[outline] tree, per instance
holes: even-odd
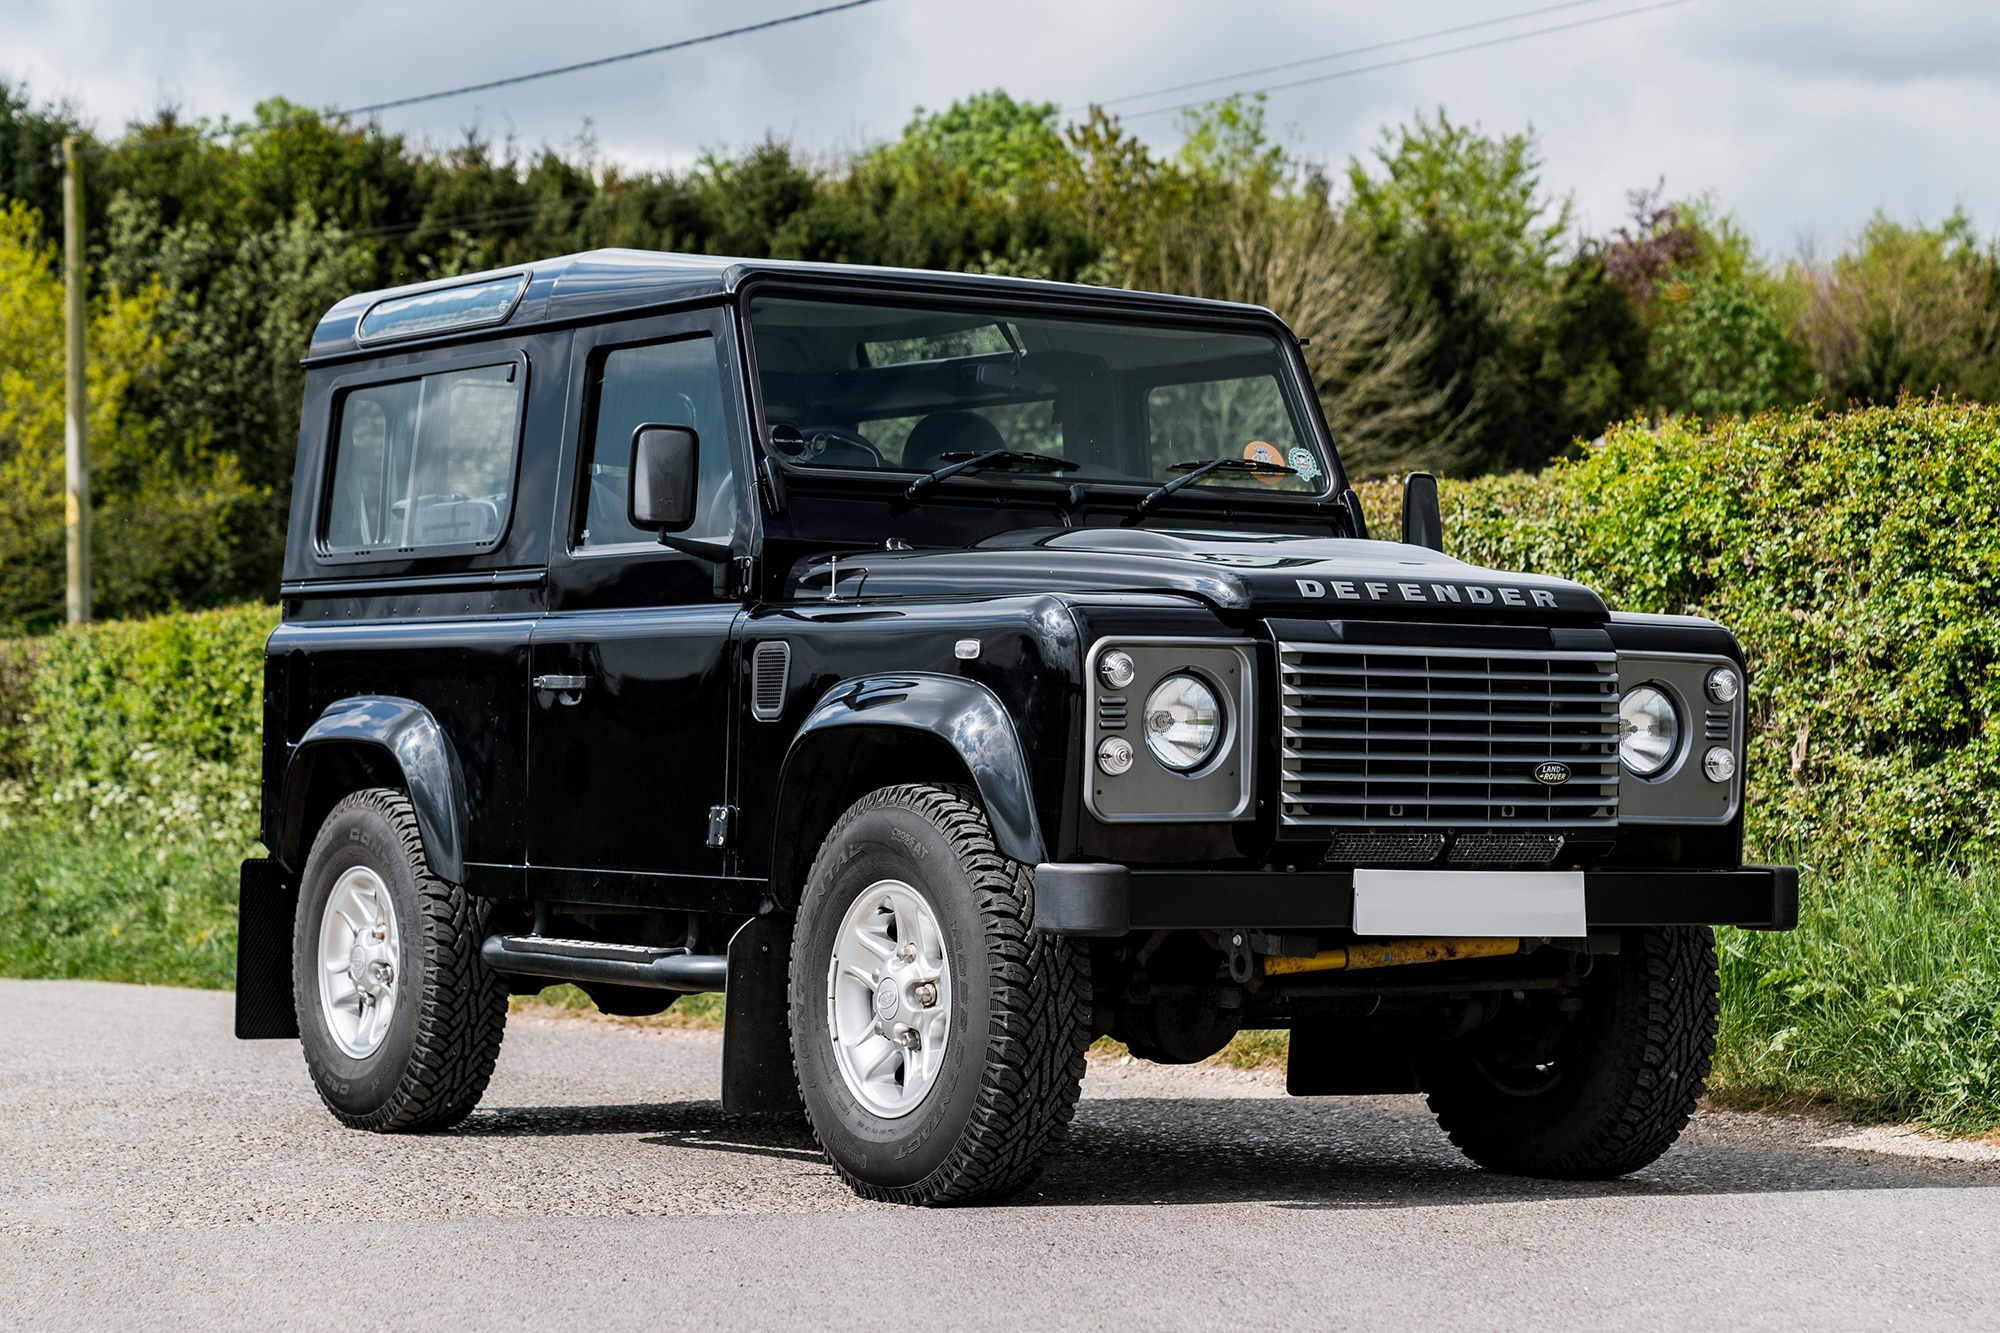
[[[158,422],[132,407],[164,370],[168,352],[154,325],[161,294],[156,283],[131,291],[108,290],[90,301],[87,324],[95,609],[105,616],[131,615],[229,596],[229,559],[242,518],[259,497],[241,476],[233,456],[204,447],[206,441],[168,438]],[[64,598],[64,423],[62,281],[54,265],[54,247],[39,240],[40,218],[18,201],[0,212],[0,623],[39,628],[61,620]]]
[[[1605,281],[1602,249],[1581,243],[1564,255],[1571,205],[1542,192],[1540,153],[1533,130],[1493,137],[1472,126],[1453,124],[1442,109],[1385,132],[1370,166],[1355,158],[1348,163],[1346,218],[1396,276],[1401,299],[1434,333],[1424,369],[1429,390],[1441,394],[1452,428],[1431,447],[1425,461],[1447,470],[1468,473],[1543,466],[1579,436],[1594,435],[1633,407],[1644,372],[1645,340],[1625,289]]]
[[[1828,392],[1836,399],[1890,403],[1901,393],[1946,393],[1990,402],[2000,398],[2000,246],[1980,247],[1971,220],[1961,210],[1939,227],[1901,226],[1878,213],[1864,229],[1855,248],[1825,264],[1802,258],[1793,274],[1809,294],[1798,326]]]

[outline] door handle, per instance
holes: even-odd
[[[580,675],[545,674],[532,678],[535,690],[556,693],[558,703],[567,706],[573,706],[581,703],[583,690],[591,684],[591,677]]]

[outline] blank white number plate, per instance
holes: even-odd
[[[1580,937],[1586,934],[1584,873],[1580,871],[1458,871],[1357,869],[1354,873],[1353,930],[1361,936]]]

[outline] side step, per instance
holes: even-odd
[[[724,992],[728,968],[725,954],[690,955],[681,947],[666,948],[531,936],[495,934],[485,940],[480,953],[487,966],[494,972],[576,982],[600,982],[691,993]]]

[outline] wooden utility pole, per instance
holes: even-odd
[[[74,625],[88,623],[91,619],[90,514],[88,481],[85,292],[83,214],[79,160],[73,136],[63,142],[65,259],[65,515],[67,570],[67,620]]]

